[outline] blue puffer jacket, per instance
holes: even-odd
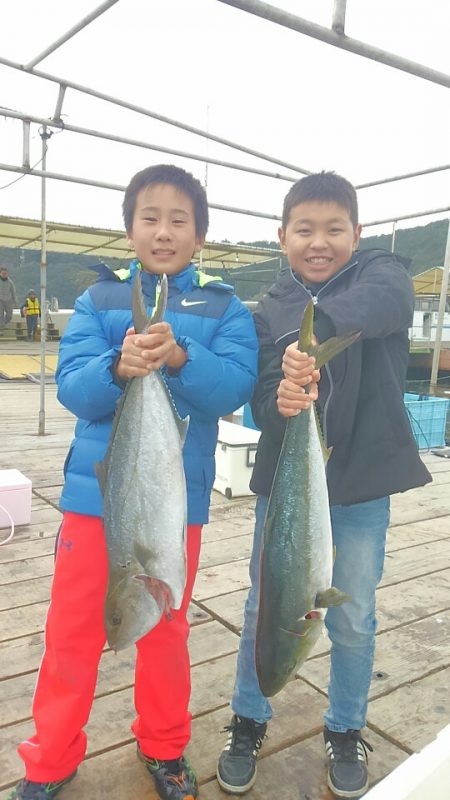
[[[188,360],[176,377],[163,373],[181,418],[189,414],[190,422],[184,449],[184,461],[188,493],[188,523],[195,524],[207,523],[210,495],[215,475],[214,457],[219,417],[228,414],[249,400],[255,383],[257,364],[257,339],[251,314],[234,294],[232,288],[218,280],[203,285],[193,264],[169,279],[169,295],[165,319],[171,326],[178,343],[187,351]],[[132,325],[131,306],[131,289],[137,262],[132,262],[130,278],[122,282],[106,266],[100,272],[100,279],[77,299],[74,313],[61,340],[56,377],[59,401],[78,418],[74,438],[65,463],[65,482],[60,502],[62,510],[102,517],[102,499],[94,469],[95,463],[102,460],[107,449],[115,407],[123,391],[113,379],[112,366],[121,349],[126,330]],[[142,287],[151,311],[155,303],[156,276],[142,271]]]

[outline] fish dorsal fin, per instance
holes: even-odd
[[[325,465],[331,456],[333,448],[331,447],[328,448],[325,443],[322,430],[321,425],[315,404],[313,406],[313,411],[315,418],[320,445],[322,452]]]
[[[154,313],[151,319],[148,315],[142,289],[141,271],[139,270],[136,275],[133,285],[132,296],[132,301],[133,321],[136,333],[142,333],[148,330],[151,324],[162,321],[166,308],[167,304],[168,286],[167,277],[164,273],[161,278],[159,295]]]
[[[177,425],[179,433],[182,446],[184,445],[186,438],[190,420],[189,416],[185,416],[187,417],[183,418],[178,417],[177,421]]]

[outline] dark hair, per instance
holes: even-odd
[[[358,206],[356,190],[349,181],[333,172],[323,172],[309,175],[294,183],[285,198],[283,208],[282,227],[285,232],[291,210],[300,203],[315,201],[321,203],[334,202],[348,211],[354,228],[358,223]]]
[[[131,232],[132,228],[137,196],[140,191],[148,186],[160,184],[169,184],[185,194],[191,199],[194,208],[196,235],[203,238],[208,230],[209,217],[206,193],[201,184],[193,175],[180,168],[173,165],[156,165],[147,168],[135,174],[126,189],[122,207],[125,228],[127,232]]]

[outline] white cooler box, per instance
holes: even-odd
[[[31,498],[32,482],[17,469],[11,469],[7,470],[0,470],[0,528],[10,528],[11,524],[10,520],[3,508],[7,511],[12,518],[15,526],[23,525],[29,523],[31,518]]]
[[[219,420],[219,429],[218,440],[215,454],[216,468],[216,476],[214,488],[223,494],[229,499],[233,497],[252,495],[249,484],[255,459],[255,455],[260,432],[240,425],[223,420]]]

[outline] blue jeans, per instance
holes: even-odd
[[[351,596],[352,600],[327,611],[325,620],[331,642],[331,666],[328,692],[329,705],[324,718],[325,725],[331,730],[340,732],[365,727],[368,697],[373,667],[376,625],[375,610],[375,591],[383,573],[386,533],[389,523],[389,497],[350,506],[331,506],[333,538],[336,551],[332,584]],[[245,607],[244,622],[239,649],[236,680],[231,705],[234,713],[262,723],[272,718],[271,704],[261,693],[257,679],[254,656],[259,590],[259,570],[261,543],[268,498],[260,496],[256,500],[254,541],[250,567],[251,585]]]

